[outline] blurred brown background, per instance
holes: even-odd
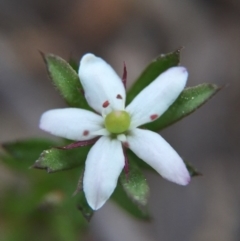
[[[155,57],[161,53],[166,53],[174,50],[181,46],[185,46],[182,55],[182,64],[188,68],[190,75],[188,85],[193,86],[204,82],[208,82],[226,86],[218,95],[197,112],[161,133],[181,155],[196,166],[205,176],[194,179],[188,187],[181,187],[163,180],[158,176],[146,173],[151,189],[149,208],[154,219],[149,223],[139,222],[128,216],[109,201],[95,216],[90,224],[90,233],[86,240],[107,241],[130,240],[203,241],[238,241],[240,234],[240,178],[239,174],[240,162],[239,158],[240,150],[240,112],[240,2],[236,0],[151,0],[147,1],[137,0],[34,0],[0,0],[0,142],[36,136],[48,136],[38,129],[39,116],[45,111],[51,108],[64,107],[64,103],[47,78],[45,67],[38,51],[51,52],[67,59],[71,56],[79,60],[85,52],[92,52],[106,59],[116,70],[121,75],[124,60],[128,69],[128,86],[135,79],[143,68]],[[3,184],[10,177],[2,172],[0,180]]]

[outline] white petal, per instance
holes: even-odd
[[[95,131],[92,132],[92,135],[103,136],[109,136],[112,134],[106,129],[105,128]]]
[[[124,158],[121,142],[115,139],[111,139],[107,137],[101,137],[94,145],[89,152],[87,157],[85,171],[83,181],[83,187],[87,201],[91,208],[95,210],[99,209],[106,202],[113,192],[117,184],[118,178],[123,168],[125,163]]]
[[[97,136],[90,133],[96,131],[103,129],[104,121],[102,117],[92,112],[85,110],[77,108],[65,108],[63,109],[58,109],[50,110],[46,112],[41,116],[40,123],[39,127],[43,130],[48,132],[54,135],[72,140],[80,141],[83,140],[88,140]]]
[[[177,98],[184,88],[187,80],[188,75],[187,70],[183,67],[172,67],[163,73],[159,76],[149,85],[138,94],[131,103],[127,106],[126,110],[128,111],[131,116],[131,120],[132,120],[130,129],[152,121],[153,121],[162,115]]]
[[[108,64],[102,59],[92,54],[85,54],[81,60],[80,64],[79,73],[79,77],[84,89],[85,95],[89,105],[95,110],[99,113],[102,113],[104,103],[106,104],[108,103],[113,109],[120,110],[124,109],[125,101],[125,90],[122,81],[110,65]]]
[[[176,183],[182,185],[187,185],[190,180],[190,176],[182,159],[172,147],[158,134],[151,131],[146,130],[142,130],[137,128],[138,129],[133,130],[128,138],[128,143],[129,147],[137,156],[155,169],[160,175],[168,180]]]

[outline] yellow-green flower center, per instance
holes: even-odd
[[[105,126],[108,131],[115,134],[119,134],[124,132],[127,131],[130,125],[130,121],[131,121],[129,114],[125,111],[113,111],[107,115],[105,119]]]

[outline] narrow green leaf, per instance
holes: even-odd
[[[202,173],[201,173],[194,167],[189,163],[187,162],[185,162],[185,164],[191,176],[191,177],[202,176]]]
[[[26,165],[27,163],[31,163],[37,159],[43,150],[48,149],[52,147],[58,145],[54,142],[46,139],[41,139],[33,138],[35,139],[30,139],[19,141],[18,141],[3,143],[2,146],[11,156],[18,160],[22,162]]]
[[[130,159],[135,162],[141,169],[152,171],[159,175],[155,170],[156,169],[154,169],[142,160],[137,157],[132,151],[128,149],[127,152],[128,158],[132,158]],[[192,177],[201,176],[202,174],[194,167],[188,162],[184,161],[185,164],[189,173],[191,176]]]
[[[125,171],[122,172],[120,176],[120,183],[122,184],[123,188],[130,199],[135,203],[140,206],[146,206],[148,197],[149,195],[149,187],[145,178],[142,172],[137,165],[129,155],[128,159],[129,165],[128,170],[129,168],[128,173],[125,173]]]
[[[78,202],[77,206],[78,208],[81,212],[85,219],[89,222],[91,219],[94,213],[94,212],[90,206],[88,205],[85,195],[83,191],[81,191],[80,193],[79,191],[78,198]]]
[[[78,197],[77,206],[78,210],[80,210],[84,218],[89,222],[92,217],[94,213],[94,212],[90,206],[88,204],[86,199],[85,194],[83,190],[83,182],[84,170],[82,170],[77,186],[77,188],[73,195]]]
[[[123,188],[121,184],[118,184],[111,198],[121,207],[127,212],[133,216],[140,219],[146,220],[150,220],[150,217],[146,208],[141,206],[141,207],[134,203],[132,201],[127,195]]]
[[[127,96],[126,104],[129,104],[138,94],[139,93],[154,80],[162,73],[171,67],[177,66],[179,64],[180,58],[180,53],[181,49],[179,49],[175,51],[170,53],[161,55],[147,66],[146,68],[137,79],[129,90]]]
[[[217,85],[204,83],[200,85],[193,87],[186,88],[180,95],[177,99],[162,116],[155,121],[144,125],[144,127],[151,130],[158,131],[163,129],[187,116],[193,112],[201,106],[218,92],[221,89]]]
[[[79,166],[84,165],[87,155],[87,154],[91,147],[89,146],[84,146],[86,147],[77,148],[69,150],[63,150],[54,148],[47,150],[43,151],[38,160],[34,163],[33,168],[42,169],[46,169],[48,173],[71,169],[76,167]]]
[[[79,179],[76,190],[75,191],[73,195],[74,196],[78,194],[78,193],[83,191],[83,179],[84,171],[82,171],[82,172]]]
[[[79,66],[77,61],[71,57],[69,60],[69,62],[70,66],[74,69],[77,74],[78,72],[78,70]]]
[[[74,69],[73,69],[69,63],[68,63],[63,59],[55,55],[51,54],[42,54],[43,57],[50,77],[56,87],[65,100],[69,106],[82,108],[86,109],[90,109],[89,105],[88,105],[83,93],[83,88],[80,82],[78,75]]]

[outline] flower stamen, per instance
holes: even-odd
[[[119,94],[115,97],[118,99],[123,99],[121,95]]]
[[[89,131],[87,130],[86,129],[83,133],[84,136],[88,136],[89,135]]]
[[[110,101],[105,101],[102,105],[103,109],[104,108],[108,107],[110,103],[108,102]]]
[[[158,115],[156,114],[154,114],[149,117],[151,118],[149,119],[154,120],[158,118]]]

